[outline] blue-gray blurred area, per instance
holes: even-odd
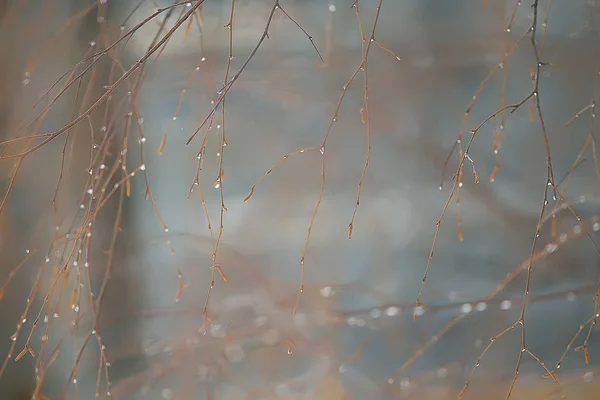
[[[595,107],[600,67],[600,7],[595,0],[553,1],[280,0],[269,20],[276,2],[268,0],[207,0],[175,31],[177,22],[198,4],[195,0],[169,9],[170,1],[26,1],[0,3],[0,123],[2,139],[57,131],[101,99],[105,102],[77,125],[26,158],[12,184],[16,159],[1,160],[1,188],[9,195],[0,217],[0,363],[10,354],[0,380],[0,398],[30,398],[40,378],[45,398],[95,398],[144,399],[455,399],[482,355],[464,399],[505,399],[522,355],[512,399],[530,399],[595,398],[600,345],[595,327],[599,286],[597,234],[600,229]],[[41,271],[50,238],[76,231],[87,182],[117,160],[132,172],[128,197],[117,191],[95,220],[87,257],[90,274],[78,293],[103,293],[101,315],[94,321],[89,312],[79,319],[69,301],[74,272],[60,284],[64,255],[51,251],[53,269]],[[84,59],[97,61],[58,102],[43,94],[72,66],[81,72]],[[461,149],[469,145],[460,186],[453,187],[461,158],[454,147],[462,128]],[[30,345],[37,352],[43,339],[48,349],[34,357],[30,353],[15,362],[37,317]],[[108,134],[115,136],[103,162],[89,157]],[[2,156],[25,150],[28,146],[2,144]],[[548,153],[559,199],[548,184]],[[546,193],[544,223],[531,251]],[[528,282],[530,286],[523,325],[518,323]],[[434,239],[435,249],[420,298],[420,290]],[[135,71],[113,92],[114,82],[131,68]],[[20,129],[49,105],[42,121]],[[524,102],[479,125],[503,106],[518,104]],[[102,51],[133,28],[133,33],[106,52]],[[435,226],[453,193],[437,235]],[[559,385],[543,375],[556,369]],[[67,152],[66,174],[60,179],[61,163]],[[347,229],[358,201],[350,240]],[[52,348],[60,353],[48,368]],[[206,315],[202,313],[214,277]],[[45,328],[44,316],[50,314],[51,328]],[[456,232],[460,220],[465,241]],[[119,172],[106,190],[121,180]],[[33,286],[39,293],[27,300]],[[31,260],[16,268],[33,251]]]

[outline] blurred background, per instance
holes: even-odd
[[[593,1],[507,1],[313,0],[98,1],[25,0],[0,3],[0,187],[0,394],[6,399],[451,399],[462,394],[464,399],[595,399],[600,349],[595,328],[599,307],[598,234],[600,222],[595,106],[600,68],[600,5]]]

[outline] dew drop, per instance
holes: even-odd
[[[321,287],[320,292],[321,296],[326,298],[330,297],[334,294],[334,290],[333,287],[329,286],[326,286],[322,288]]]
[[[501,311],[502,310],[509,310],[512,306],[512,302],[509,300],[503,300],[500,304]]]
[[[398,315],[400,312],[400,308],[396,306],[390,306],[385,309],[385,315],[390,317]]]
[[[438,378],[443,379],[447,377],[448,376],[448,372],[447,368],[441,367],[443,368],[438,369],[436,374]]]
[[[232,344],[224,348],[225,357],[230,361],[230,362],[235,363],[241,362],[245,357],[245,353],[241,345],[237,344]]]
[[[414,315],[419,316],[420,316],[424,315],[425,311],[425,308],[422,306],[416,306],[414,310]]]
[[[275,393],[277,397],[286,397],[290,396],[291,392],[291,391],[288,385],[284,383],[280,383],[276,385],[275,389]]]
[[[226,333],[224,328],[220,324],[216,323],[210,325],[210,332],[211,336],[215,337],[220,338],[224,337]]]
[[[161,391],[161,397],[165,400],[173,400],[174,398],[174,394],[172,390],[168,388],[166,388]]]

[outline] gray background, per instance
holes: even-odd
[[[435,307],[413,322],[413,311],[438,218],[450,191],[459,156],[451,157],[442,192],[437,189],[445,160],[458,134],[465,109],[484,78],[502,60],[507,38],[505,29],[515,2],[384,1],[375,38],[401,57],[400,61],[373,44],[368,61],[372,151],[351,240],[346,237],[366,150],[366,130],[359,113],[365,89],[361,73],[349,88],[325,150],[327,180],[306,256],[306,286],[298,319],[292,322],[292,311],[300,277],[300,260],[310,220],[319,195],[321,156],[317,150],[293,156],[259,184],[249,202],[242,202],[255,181],[286,154],[322,141],[344,85],[361,61],[360,37],[351,1],[288,0],[280,3],[311,36],[328,64],[324,69],[308,39],[278,11],[265,41],[226,97],[223,193],[227,209],[218,260],[230,280],[217,282],[210,301],[216,327],[203,336],[201,310],[210,280],[211,246],[204,209],[196,192],[188,199],[204,131],[188,146],[185,142],[210,111],[223,79],[227,58],[230,1],[206,1],[201,41],[196,25],[189,36],[175,33],[158,60],[150,58],[137,104],[146,138],[144,160],[155,202],[169,230],[176,255],[170,254],[164,229],[144,195],[145,184],[141,174],[132,180],[132,196],[126,199],[114,266],[104,308],[102,334],[112,361],[111,374],[115,394],[128,398],[233,398],[267,398],[263,391],[311,398],[324,376],[333,376],[350,398],[426,398],[428,387],[448,387],[448,399],[457,394],[487,341],[518,319],[525,280],[522,274],[484,310],[465,317],[390,385],[386,379],[469,302],[475,304],[529,255],[545,189],[546,157],[539,120],[530,121],[528,104],[506,118],[500,158],[502,168],[494,184],[487,181],[494,167],[493,134],[501,121],[496,118],[480,130],[470,152],[482,180],[474,185],[470,164],[466,163],[461,197],[465,242],[457,240],[454,202],[444,218],[422,301]],[[542,59],[553,64],[542,69],[539,91],[557,182],[565,176],[590,133],[588,113],[567,128],[563,124],[591,101],[598,64],[598,7],[593,1],[555,2],[552,6]],[[29,38],[13,33],[29,31],[32,39],[60,29],[68,16],[84,8],[84,2],[45,8],[28,1],[9,5],[0,28],[14,36],[1,35],[5,83],[0,120],[7,139],[20,120],[32,118],[31,103],[84,54],[100,28],[94,11],[46,51]],[[579,326],[593,314],[593,284],[598,281],[597,255],[588,238],[574,240],[535,265],[531,296],[547,296],[529,305],[526,322],[528,348],[553,368]],[[2,243],[1,280],[8,275],[38,231],[51,236],[53,221],[41,218],[50,206],[58,175],[63,142],[56,142],[29,158],[2,217],[11,221]],[[265,0],[236,1],[231,75],[238,71],[262,35],[272,3]],[[474,379],[500,381],[498,398],[505,398],[520,346],[518,327],[490,350]],[[89,160],[89,127],[82,126],[75,159],[69,165],[75,172],[61,189],[60,216],[76,213]],[[0,329],[7,345],[39,265],[31,262],[15,280],[0,305],[3,317]],[[572,178],[566,198],[588,197],[575,208],[586,222],[597,212],[597,182],[590,150]],[[528,38],[512,53],[508,67],[507,103],[516,103],[532,92],[528,65],[535,62]],[[215,233],[219,223],[220,191],[211,187],[218,173],[219,135],[211,132],[200,182]],[[467,129],[472,129],[500,106],[502,69],[486,87],[472,111]],[[100,282],[117,203],[110,205],[95,227],[95,282]],[[159,27],[152,21],[133,35],[119,54],[125,69],[144,55]],[[80,397],[93,396],[99,350],[94,342],[79,366]],[[73,366],[74,346],[63,349],[47,385],[48,394],[61,393]],[[70,119],[72,96],[54,106],[39,133],[57,130]],[[114,38],[135,2],[108,1],[106,18]],[[525,2],[519,9],[509,37],[513,44],[531,25],[531,6]],[[579,353],[569,355],[560,372],[579,381],[590,368]],[[32,360],[25,358],[6,372],[23,378],[23,393],[31,383]],[[366,37],[370,34],[377,1],[359,1]],[[519,382],[541,379],[542,369],[526,356]],[[369,309],[391,305],[403,307],[400,316],[372,318]],[[127,31],[153,12],[151,2],[144,2],[125,26]],[[140,145],[132,133],[129,143],[129,171],[140,164]],[[565,210],[558,217],[559,232],[571,233],[577,221]],[[179,267],[189,285],[179,303],[173,304]],[[298,346],[291,355],[268,339],[294,337]],[[41,62],[26,86],[22,75],[33,53]],[[102,95],[110,63],[105,58],[93,95]],[[0,393],[16,393],[20,381],[6,378],[0,380]],[[66,318],[48,340],[71,339]],[[114,107],[115,130],[123,130],[127,109]],[[171,120],[189,76],[194,77],[175,121]],[[172,130],[162,156],[156,154],[163,134],[170,125]],[[547,226],[540,237],[539,250],[552,241]],[[160,369],[174,370],[155,382],[150,375]],[[333,284],[333,297],[322,298],[320,289]],[[590,352],[593,364],[598,361],[594,332]],[[541,1],[539,38],[548,3]],[[95,132],[101,136],[101,117],[94,113]],[[512,299],[511,310],[501,311],[501,300]],[[122,90],[114,93],[114,104],[128,95]],[[44,28],[30,29],[38,19],[46,21]],[[89,331],[87,326],[79,328],[80,341]],[[166,25],[170,29],[179,14],[177,10]]]

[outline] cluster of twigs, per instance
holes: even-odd
[[[595,110],[599,76],[595,75],[591,101],[567,122],[567,126],[588,113],[591,121],[588,138],[562,181],[557,180],[541,97],[545,92],[539,80],[544,70],[553,66],[544,53],[552,1],[544,11],[537,0],[531,2],[532,23],[513,43],[512,32],[523,2],[517,0],[505,29],[506,48],[501,60],[482,81],[465,112],[459,134],[444,166],[444,175],[457,148],[458,162],[450,193],[435,226],[435,232],[416,301],[412,304],[384,303],[374,308],[334,312],[311,323],[336,327],[350,325],[378,329],[380,318],[393,317],[410,308],[415,318],[445,310],[457,310],[456,315],[405,360],[400,360],[393,374],[381,380],[384,393],[455,326],[467,316],[495,304],[520,304],[520,317],[492,338],[475,362],[458,397],[465,397],[475,372],[493,346],[504,336],[518,327],[521,332],[521,344],[506,399],[512,397],[524,356],[532,357],[554,383],[561,396],[566,398],[557,372],[570,350],[580,351],[590,363],[590,342],[599,313],[600,284],[594,284],[571,291],[537,296],[531,295],[531,280],[537,264],[578,239],[587,239],[600,257],[592,232],[600,231],[600,221],[597,216],[587,220],[576,209],[577,201],[567,197],[567,187],[587,151],[591,151],[597,176],[600,181],[600,167],[595,150]],[[137,103],[151,64],[159,60],[175,34],[183,31],[186,38],[197,25],[202,36],[205,0],[179,2],[157,9],[128,30],[128,20],[140,10],[145,0],[141,0],[116,28],[109,24],[107,0],[99,0],[73,14],[50,41],[35,47],[53,46],[83,20],[95,14],[97,33],[83,58],[55,81],[34,104],[33,111],[12,127],[0,145],[0,161],[11,165],[0,212],[5,218],[18,185],[28,177],[25,165],[62,140],[57,159],[59,176],[33,236],[35,244],[26,250],[26,256],[0,279],[0,300],[13,286],[13,279],[20,273],[34,277],[0,371],[0,380],[12,361],[32,356],[35,360],[35,385],[32,398],[44,398],[44,386],[59,355],[72,346],[74,355],[67,382],[62,389],[61,398],[67,397],[73,387],[79,396],[78,381],[80,364],[94,343],[98,354],[95,397],[122,395],[141,388],[147,380],[157,381],[167,374],[188,366],[195,359],[184,352],[158,363],[153,375],[141,374],[113,387],[110,370],[111,354],[105,343],[101,317],[107,290],[114,272],[127,199],[134,194],[136,176],[144,181],[144,196],[150,203],[171,254],[176,254],[169,228],[154,197],[144,159],[146,153],[144,119]],[[513,269],[483,298],[455,304],[429,305],[422,301],[442,223],[454,199],[458,217],[457,233],[460,241],[466,240],[462,227],[461,190],[464,184],[465,167],[470,168],[475,184],[482,184],[471,147],[483,128],[493,121],[500,120],[494,136],[495,167],[488,180],[491,184],[501,177],[500,151],[511,114],[528,106],[531,122],[537,125],[545,155],[547,172],[540,198],[541,205],[529,257]],[[234,35],[236,27],[236,0],[231,0],[227,21],[228,49],[224,74],[204,119],[190,134],[186,145],[197,146],[197,166],[188,197],[197,192],[205,215],[211,246],[210,278],[202,308],[192,312],[204,318],[199,331],[205,335],[216,320],[210,311],[211,297],[219,279],[228,281],[228,266],[220,263],[219,250],[225,230],[224,158],[227,153],[227,98],[267,40],[276,16],[281,17],[305,37],[323,67],[328,68],[328,51],[322,54],[311,33],[304,28],[284,1],[272,0],[263,33],[239,67],[235,70]],[[307,291],[305,262],[311,243],[311,235],[325,195],[328,146],[349,89],[360,81],[361,95],[360,117],[366,143],[362,171],[356,180],[356,195],[347,230],[348,240],[352,239],[364,185],[371,160],[372,121],[369,65],[372,53],[381,50],[394,62],[402,58],[377,39],[378,25],[387,2],[379,0],[369,29],[361,14],[363,2],[355,0],[348,4],[353,8],[360,37],[360,59],[344,85],[319,143],[287,153],[254,182],[243,202],[249,202],[263,180],[290,159],[304,152],[320,152],[320,185],[299,260],[300,278],[293,300],[280,306],[289,311],[290,325],[296,324]],[[593,314],[581,324],[554,367],[530,350],[526,333],[526,311],[532,302],[558,298],[574,293],[593,293]],[[507,100],[508,66],[514,51],[528,45],[535,61],[530,70],[532,90],[520,100],[510,105]],[[200,179],[206,156],[207,142],[214,133],[219,141],[217,175],[212,181],[220,196],[218,228],[214,229]],[[501,71],[501,106],[469,130],[471,112],[488,83]],[[127,47],[133,36],[149,23],[157,23],[159,29],[141,58],[127,66]],[[67,124],[48,133],[41,133],[54,109],[69,96],[72,109]],[[171,120],[176,121],[195,76],[202,71],[206,58],[201,44],[199,59],[182,90]],[[526,280],[521,300],[499,297],[512,281],[523,274]],[[89,161],[82,176],[71,170],[84,143],[89,147]],[[190,284],[179,265],[173,271],[179,285],[173,299],[177,303]],[[30,59],[22,75],[25,88],[39,71],[39,60]],[[570,232],[561,232],[557,227],[557,216],[563,212],[571,215],[576,223]],[[63,209],[61,199],[72,194],[73,186],[78,197],[76,209]],[[158,156],[163,156],[172,127],[170,122],[158,147]],[[339,288],[330,285],[320,289],[322,301],[327,301]],[[237,337],[262,335],[261,330],[243,328]],[[283,338],[284,347],[290,355],[298,343],[290,338]],[[552,239],[540,249],[539,237],[548,228]],[[193,351],[224,345],[218,340],[211,340]],[[23,11],[18,5],[8,11],[14,20]],[[347,365],[356,357],[332,355]],[[52,219],[51,234],[47,234],[46,218]],[[107,246],[98,238],[109,231]],[[74,315],[64,319],[66,305]],[[101,246],[102,257],[95,257],[96,247]],[[167,345],[176,349],[180,338]]]

